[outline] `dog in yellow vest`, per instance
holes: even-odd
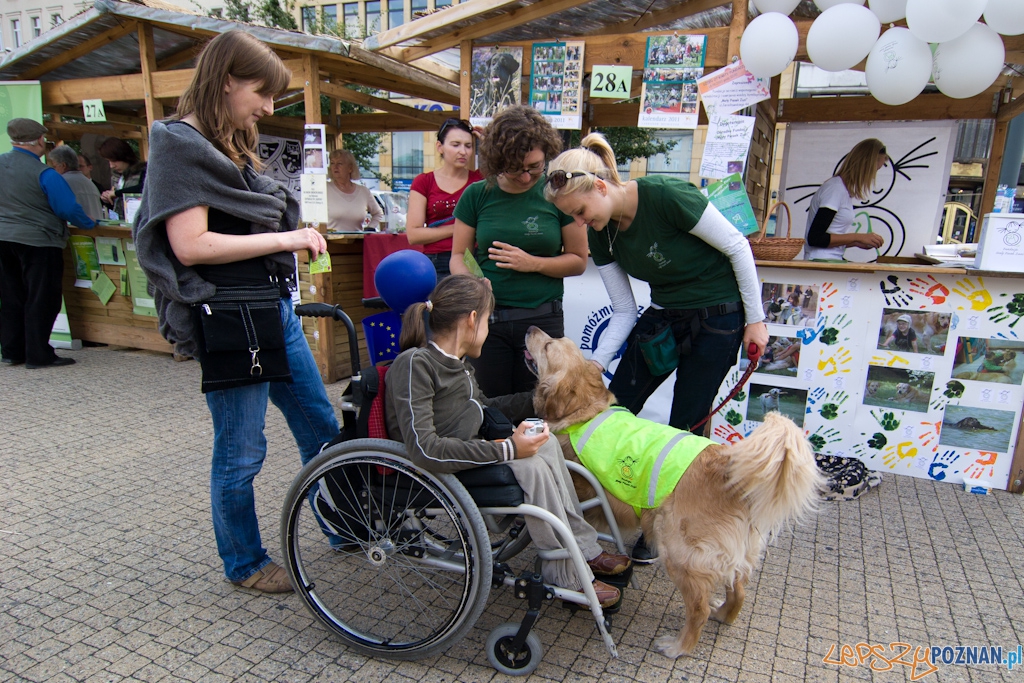
[[[679,633],[656,638],[655,649],[672,658],[692,652],[709,617],[732,624],[742,608],[747,580],[760,561],[767,537],[812,512],[824,482],[803,431],[781,413],[767,413],[763,424],[747,438],[728,446],[637,417],[622,408],[613,407],[616,397],[605,387],[599,368],[584,358],[578,347],[568,338],[554,339],[532,326],[526,335],[527,361],[538,377],[533,407],[559,437],[566,458],[585,464],[608,491],[617,522],[624,534],[640,525],[646,537],[657,544],[659,559],[684,598],[687,622]],[[580,499],[593,497],[593,490],[580,478],[573,477]],[[725,587],[725,602],[712,612],[712,594]]]

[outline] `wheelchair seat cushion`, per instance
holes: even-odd
[[[478,506],[485,507],[514,507],[524,503],[524,495],[511,469],[505,465],[495,464],[460,471],[455,474],[456,478],[463,484]]]

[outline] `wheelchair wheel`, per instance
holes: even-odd
[[[538,667],[543,655],[543,649],[539,638],[533,630],[528,633],[523,647],[513,656],[509,648],[520,628],[519,624],[509,622],[499,626],[492,631],[486,642],[486,653],[490,664],[498,671],[507,675],[518,676],[525,676],[533,672]]]
[[[291,486],[283,510],[281,526],[282,549],[286,568],[300,598],[318,620],[361,653],[399,659],[417,659],[438,653],[457,643],[477,620],[486,603],[491,585],[492,567],[489,536],[478,509],[461,483],[452,476],[426,473],[405,459],[402,444],[384,440],[360,439],[334,445],[305,466]]]

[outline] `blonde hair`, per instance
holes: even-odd
[[[581,139],[581,146],[562,153],[549,164],[548,177],[559,171],[570,173],[577,171],[586,171],[586,175],[573,175],[564,186],[558,189],[553,188],[550,183],[545,183],[544,192],[546,201],[553,202],[557,197],[589,192],[594,188],[594,178],[598,177],[613,185],[622,186],[623,184],[617,171],[617,163],[613,150],[603,135],[599,133],[592,133]]]
[[[358,164],[352,152],[346,149],[334,149],[329,156],[329,162],[334,163],[337,159],[347,163],[351,170],[350,180],[356,180],[360,179],[360,174]]]
[[[192,81],[180,97],[176,117],[180,119],[193,114],[213,145],[241,168],[250,162],[258,171],[262,166],[257,153],[258,133],[256,125],[247,130],[234,129],[224,91],[229,76],[241,82],[259,82],[258,93],[262,95],[277,95],[286,88],[291,78],[291,72],[272,49],[252,36],[239,30],[231,30],[216,36],[206,44],[197,60]]]
[[[886,155],[885,144],[877,139],[865,139],[857,144],[848,154],[841,164],[836,175],[842,179],[850,196],[865,201],[869,198],[873,183],[878,171],[877,162],[879,155]]]

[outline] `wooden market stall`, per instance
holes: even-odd
[[[278,108],[297,102],[305,103],[306,118],[272,117],[260,122],[260,133],[299,139],[305,123],[324,123],[335,144],[340,144],[342,132],[436,129],[445,114],[423,111],[358,91],[348,86],[362,86],[447,103],[459,102],[454,72],[434,63],[413,67],[339,39],[250,25],[190,13],[157,0],[130,2],[99,0],[88,9],[0,59],[0,80],[40,81],[46,123],[53,140],[79,140],[87,136],[135,139],[145,159],[149,126],[173,112],[177,98],[192,78],[194,60],[202,43],[218,33],[239,27],[268,44],[279,54],[294,74],[287,90],[278,100]],[[69,248],[65,295],[72,335],[77,339],[170,352],[170,347],[157,332],[155,316],[140,314],[130,299],[117,292],[105,306],[88,288],[74,287],[75,269]],[[354,239],[332,240],[335,272],[303,277],[302,299],[343,304],[357,321],[367,312],[361,308],[361,241]],[[347,375],[348,347],[340,325],[327,320],[305,321],[308,337],[325,380],[332,381]],[[106,107],[105,123],[83,123],[83,99],[101,99]],[[385,113],[337,116],[340,100],[373,106]],[[129,227],[106,227],[92,231],[73,230],[76,235],[130,238]],[[102,269],[118,283],[120,266],[106,264]],[[330,100],[332,116],[321,115],[321,94]]]
[[[974,342],[1015,337],[1012,327],[1024,311],[1024,278],[1020,274],[941,268],[901,258],[902,263],[818,264],[799,262],[757,262],[763,286],[813,292],[815,315],[802,317],[807,331],[773,323],[769,329],[774,338],[801,339],[807,348],[789,378],[761,377],[804,398],[798,412],[811,415],[804,427],[825,453],[855,455],[878,469],[951,481],[977,481],[1018,492],[1024,490],[1024,442],[1020,437],[1024,392],[1018,380],[1011,388],[990,386],[960,359],[959,345]],[[571,40],[584,42],[583,75],[591,74],[595,65],[628,65],[633,69],[629,98],[639,97],[649,35],[705,35],[705,74],[739,58],[741,37],[752,18],[747,3],[718,0],[593,2],[562,0],[528,3],[522,0],[473,0],[369,38],[363,46],[411,64],[446,48],[461,48],[461,110],[470,111],[473,49],[486,46],[523,47],[522,74],[525,87],[530,81],[532,45]],[[1009,121],[1024,111],[1021,80],[1008,72],[981,94],[967,99],[952,99],[933,91],[900,106],[886,106],[867,94],[838,97],[791,97],[782,92],[782,78],[771,79],[771,98],[751,108],[756,121],[746,165],[745,186],[759,222],[771,204],[773,168],[784,152],[777,140],[788,124],[811,122],[879,122],[985,120],[995,122],[991,150],[984,165],[983,212],[992,210]],[[916,317],[932,315],[958,334],[947,353],[943,335],[941,354],[909,357],[880,348],[881,325],[903,307]],[[998,426],[1001,442],[969,449],[970,438],[956,440],[945,413],[961,415],[967,409],[984,416],[1009,414],[1011,424]],[[640,105],[623,97],[622,101],[588,101],[583,112],[583,129],[637,125]],[[876,382],[887,373],[899,378],[902,371],[922,386],[926,378],[931,402],[875,402]],[[742,401],[728,418],[716,418],[715,433],[719,438],[742,438],[746,425],[758,419]],[[809,61],[805,38],[819,10],[810,2],[801,2],[792,16],[800,35],[796,60]],[[607,301],[585,299],[574,303],[589,311],[582,329],[573,331],[567,315],[567,334],[585,342]],[[1008,63],[1024,63],[1024,36],[1002,36]],[[843,424],[822,417],[813,402],[837,397]],[[825,325],[834,325],[836,342],[821,343],[820,332]],[[899,418],[878,422],[879,407],[895,410]],[[572,287],[601,291],[593,280],[585,287]],[[927,338],[940,341],[933,326]],[[571,306],[568,281],[565,305]]]

